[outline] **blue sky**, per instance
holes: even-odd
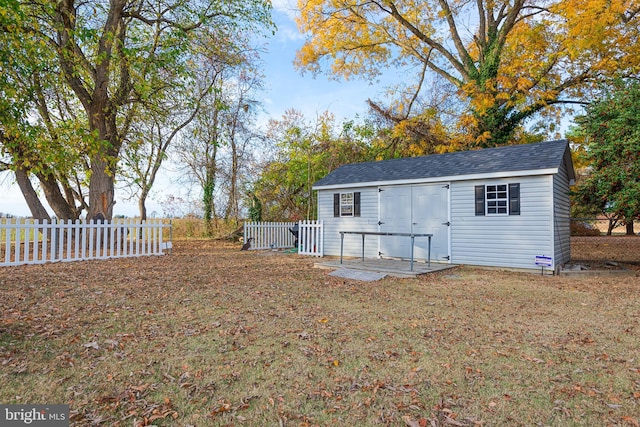
[[[266,79],[266,95],[264,106],[270,117],[279,118],[288,107],[301,111],[309,120],[327,110],[334,113],[337,119],[352,118],[358,113],[361,117],[367,112],[366,98],[376,98],[382,88],[378,85],[373,85],[361,80],[339,81],[329,79],[328,75],[322,74],[314,78],[310,73],[302,74],[294,68],[293,63],[296,51],[303,45],[304,37],[298,30],[294,21],[293,6],[288,6],[296,0],[275,0],[273,17],[278,27],[277,35],[268,41],[268,53],[264,56]]]
[[[273,14],[278,30],[275,36],[265,40],[267,52],[263,57],[265,78],[265,88],[263,102],[265,114],[261,119],[266,122],[268,118],[280,119],[287,109],[293,108],[301,112],[310,121],[327,110],[335,114],[337,121],[366,115],[367,109],[366,102],[368,98],[378,98],[383,89],[382,84],[373,85],[361,80],[339,81],[331,80],[324,74],[314,77],[308,73],[302,75],[293,66],[296,51],[303,45],[304,37],[297,29],[294,19],[295,13],[295,0],[275,0]],[[21,216],[30,216],[30,212],[17,185],[13,184],[13,175],[5,172],[0,174],[0,212]],[[156,211],[159,216],[163,214],[162,206],[156,201],[163,199],[167,193],[187,198],[186,191],[171,184],[172,179],[166,179],[170,172],[165,171],[163,182],[157,182],[151,198],[147,203],[147,209],[149,213]],[[116,203],[113,213],[135,216],[138,212],[135,200],[128,202],[124,200],[124,193],[116,191]]]

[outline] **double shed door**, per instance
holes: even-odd
[[[379,232],[427,234],[433,234],[431,245],[431,261],[449,261],[449,185],[443,184],[430,184],[411,186],[391,186],[379,188]],[[379,251],[381,257],[398,258],[409,258],[411,253],[411,238],[403,236],[379,236]],[[427,260],[428,255],[428,237],[415,237],[414,258]]]

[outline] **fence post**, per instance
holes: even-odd
[[[32,230],[32,252],[31,257],[32,263],[38,263],[40,260],[39,252],[41,243],[41,233],[39,225],[40,223],[39,219],[34,219],[31,224]]]

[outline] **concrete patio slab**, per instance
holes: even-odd
[[[344,259],[342,265],[339,258],[334,259],[328,259],[315,263],[314,267],[319,268],[336,270],[341,268],[382,273],[395,277],[408,278],[414,278],[420,275],[452,268],[456,267],[456,265],[431,262],[431,266],[422,261],[414,261],[412,272],[409,260],[387,259],[369,259],[365,258],[363,262],[362,258]]]

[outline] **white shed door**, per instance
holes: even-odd
[[[438,261],[447,261],[449,254],[449,232],[448,227],[449,205],[448,185],[438,184],[425,185],[389,187],[381,187],[379,194],[380,209],[379,222],[379,231],[384,232],[392,232],[426,234],[433,234],[431,245],[431,260]],[[410,237],[381,236],[379,241],[380,255],[384,257],[410,258]],[[415,237],[414,258],[419,259],[428,259],[428,239],[424,237]]]
[[[449,213],[449,194],[448,185],[439,184],[416,186],[412,188],[413,192],[412,203],[412,232],[417,234],[422,233],[433,234],[431,245],[431,259],[437,261],[447,261],[449,256],[449,227],[448,223]],[[427,259],[428,251],[428,238],[416,238],[414,253],[414,257],[420,259]]]
[[[400,186],[396,187],[383,187],[379,188],[379,232],[406,233],[411,232],[411,217],[412,211],[411,206],[412,192],[410,186]],[[409,258],[410,254],[410,238],[398,236],[379,236],[379,248],[380,256],[387,257]]]

